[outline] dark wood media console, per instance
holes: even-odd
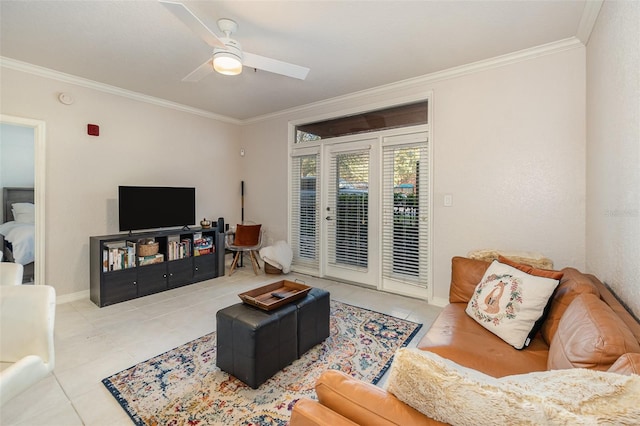
[[[217,232],[216,228],[203,229],[196,228],[188,230],[177,229],[90,237],[90,298],[97,306],[102,307],[217,277],[225,274],[224,254],[225,256],[224,233]],[[153,239],[158,243],[158,263],[144,264],[145,260],[135,253],[140,240]],[[197,238],[201,236],[212,243],[212,250],[197,250],[206,254],[196,255]],[[181,249],[176,249],[180,243],[184,244]],[[172,257],[178,257],[173,260],[168,260]],[[173,241],[174,247],[170,248]]]

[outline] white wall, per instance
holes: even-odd
[[[34,169],[34,132],[32,128],[20,126],[4,124],[0,123],[0,187],[33,187],[35,178]]]
[[[587,244],[586,260],[588,270],[612,287],[617,294],[632,310],[636,316],[640,316],[640,2],[628,1],[605,1],[587,46],[587,224],[586,232]]]
[[[411,82],[314,105],[237,126],[13,70],[3,69],[2,88],[2,113],[44,120],[47,124],[47,268],[46,279],[63,295],[88,289],[88,236],[117,232],[117,185],[122,184],[194,185],[198,191],[198,216],[224,217],[230,224],[240,219],[240,181],[245,180],[245,219],[265,224],[271,241],[287,237],[288,121],[342,114],[384,102],[432,92],[433,124],[434,207],[433,266],[435,298],[447,299],[451,257],[479,248],[540,251],[553,259],[558,269],[568,265],[585,268],[585,48],[572,49],[453,78],[427,82]],[[57,92],[71,92],[77,101],[68,107],[57,102]],[[100,124],[101,137],[86,136],[86,123]],[[453,207],[442,207],[442,195],[453,193]],[[245,147],[246,156],[240,158],[239,147]]]
[[[287,238],[287,121],[353,110],[387,100],[433,91],[433,183],[434,187],[433,260],[434,294],[436,298],[448,299],[451,257],[481,248],[493,248],[542,252],[553,260],[558,268],[570,265],[582,269],[585,265],[585,48],[573,49],[433,83],[414,83],[323,104],[244,125],[241,138],[247,154],[241,161],[247,192],[245,204],[253,219],[268,225],[272,239]],[[444,193],[453,194],[453,207],[442,207]]]
[[[262,223],[265,229],[267,244],[271,244],[278,240],[287,240],[287,232],[288,180],[289,174],[287,161],[288,157],[287,133],[288,127],[287,121],[282,119],[261,122],[255,125],[243,126],[241,139],[245,154],[240,161],[242,174],[245,184],[245,219],[258,223]]]
[[[55,286],[58,296],[89,290],[89,236],[118,233],[117,188],[121,184],[139,185],[196,186],[197,219],[240,216],[233,207],[239,204],[239,196],[230,191],[228,182],[239,181],[236,151],[239,139],[239,125],[226,123],[18,71],[3,68],[1,83],[3,114],[42,120],[46,122],[46,283]],[[57,101],[58,92],[70,92],[76,102],[68,107]],[[100,125],[100,137],[87,136],[87,123]]]

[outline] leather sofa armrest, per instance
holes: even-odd
[[[315,401],[305,398],[299,400],[295,405],[293,409],[289,424],[291,426],[323,426],[327,425],[336,426],[357,426],[357,424]]]
[[[607,371],[625,375],[636,374],[640,374],[640,353],[627,353],[618,358],[618,359]]]
[[[404,426],[417,425],[443,425],[444,423],[431,419],[399,400],[395,396],[372,384],[361,381],[336,370],[328,370],[323,373],[318,380],[315,387],[319,402],[325,406],[358,424],[383,426],[400,425]]]

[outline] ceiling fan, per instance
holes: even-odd
[[[213,71],[228,75],[236,75],[241,73],[244,66],[303,80],[307,77],[310,69],[305,67],[242,51],[240,43],[230,37],[237,30],[238,26],[236,22],[230,19],[218,19],[219,30],[225,35],[221,38],[205,25],[187,6],[179,2],[160,0],[160,3],[164,6],[210,46],[214,49],[212,57],[185,77],[182,81],[195,82],[200,80]]]

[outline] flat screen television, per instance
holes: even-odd
[[[193,225],[196,221],[195,208],[195,188],[181,187],[126,186],[119,186],[118,200],[119,204],[119,231],[128,231]]]

